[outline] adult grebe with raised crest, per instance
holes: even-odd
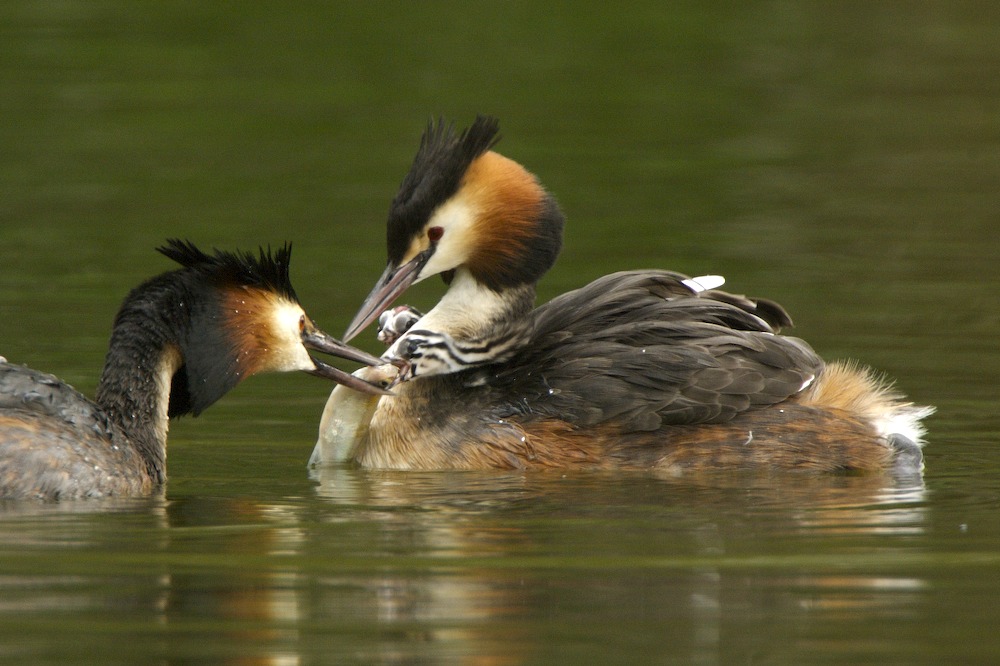
[[[309,355],[310,349],[365,363],[378,363],[379,359],[342,343],[318,329],[299,303],[289,278],[290,245],[258,253],[203,252],[190,243],[172,240],[158,250],[183,267],[143,282],[126,297],[115,319],[106,359],[93,402],[52,375],[0,360],[0,498],[63,499],[150,494],[166,480],[166,441],[169,418],[189,413],[197,415],[249,375],[269,371],[302,371],[331,379],[361,391],[384,392]]]
[[[337,387],[328,403],[313,461],[352,460],[364,466],[407,469],[466,468],[598,467],[678,470],[750,467],[838,470],[922,470],[922,419],[934,410],[909,404],[870,371],[851,363],[825,363],[804,341],[778,333],[792,322],[780,304],[718,291],[719,278],[695,279],[659,269],[610,274],[533,310],[536,282],[554,263],[560,249],[563,216],[554,199],[523,166],[492,151],[499,128],[495,119],[481,116],[461,134],[439,122],[428,127],[412,166],[390,207],[387,230],[388,265],[344,336],[347,341],[382,314],[382,339],[392,345],[383,357],[392,365],[360,370],[357,375],[393,386],[394,396],[362,396]],[[410,284],[440,273],[449,285],[443,297],[426,315],[404,308],[382,313]]]

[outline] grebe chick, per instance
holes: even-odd
[[[183,267],[147,280],[127,295],[114,321],[108,352],[93,402],[54,376],[0,360],[0,498],[71,499],[89,497],[149,495],[166,480],[166,445],[168,418],[190,413],[196,416],[247,376],[261,372],[299,370],[333,380],[363,391],[382,391],[309,355],[310,349],[365,363],[379,362],[377,358],[339,342],[316,327],[300,305],[289,278],[290,245],[258,254],[220,252],[208,255],[188,242],[172,240],[158,250]]]
[[[552,264],[559,250],[563,218],[552,197],[524,167],[492,151],[498,129],[495,119],[480,117],[461,135],[439,123],[426,131],[412,166],[390,208],[387,230],[388,266],[348,329],[348,339],[372,321],[412,283],[441,273],[450,286],[437,305],[422,317],[405,311],[388,314],[383,339],[394,341],[385,356],[399,371],[369,368],[355,374],[394,387],[394,397],[360,396],[335,388],[313,460],[352,460],[364,466],[408,469],[461,468],[602,467],[677,470],[743,467],[920,471],[922,420],[934,410],[909,404],[868,370],[849,363],[825,363],[804,341],[778,333],[792,321],[778,303],[720,292],[715,278],[703,281],[657,269],[610,274],[531,311],[535,283]]]

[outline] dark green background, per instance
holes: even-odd
[[[730,290],[771,297],[788,307],[802,336],[827,358],[856,358],[886,371],[916,401],[940,407],[930,426],[925,486],[901,490],[882,480],[725,475],[709,479],[656,479],[639,476],[384,474],[340,470],[311,481],[305,470],[328,385],[309,377],[256,377],[200,418],[173,425],[167,499],[112,506],[9,507],[0,517],[0,652],[25,662],[220,663],[262,657],[287,662],[557,662],[804,663],[992,661],[1000,656],[997,400],[1000,257],[1000,7],[988,2],[920,2],[545,3],[93,2],[0,3],[0,355],[59,375],[89,393],[97,380],[112,316],[128,288],[171,265],[151,250],[169,236],[232,249],[294,241],[293,279],[306,308],[321,325],[339,335],[384,265],[384,215],[429,119],[442,116],[466,125],[479,112],[500,116],[503,153],[525,164],[556,194],[568,216],[565,251],[539,289],[542,300],[619,268],[653,267],[727,275]],[[442,292],[432,280],[407,298],[426,307]]]

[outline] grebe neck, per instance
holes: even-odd
[[[464,268],[459,268],[455,272],[448,290],[436,305],[416,323],[414,327],[448,334],[457,339],[472,339],[486,337],[491,331],[508,326],[512,322],[523,321],[534,306],[535,286],[527,284],[498,291],[491,289],[475,279],[471,273]]]
[[[411,362],[412,376],[450,373],[506,360],[524,346],[530,338],[532,327],[530,313],[534,305],[535,291],[533,284],[525,284],[498,291],[489,288],[478,281],[465,268],[458,268],[455,273],[449,288],[438,304],[419,320],[386,351],[382,358],[407,357]]]
[[[158,299],[159,303],[130,297],[123,305],[115,321],[105,362],[94,398],[109,420],[117,426],[129,442],[115,442],[120,445],[130,445],[142,456],[153,479],[161,483],[165,480],[168,415],[173,377],[184,364],[179,341],[179,330],[183,325],[178,319],[186,320],[184,299]]]

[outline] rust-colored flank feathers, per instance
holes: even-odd
[[[457,275],[438,304],[425,315],[387,316],[413,328],[392,326],[388,356],[397,374],[367,367],[359,375],[394,384],[394,396],[357,400],[338,386],[327,405],[314,460],[351,460],[366,467],[410,469],[553,468],[566,467],[652,469],[668,472],[746,468],[919,473],[922,468],[923,419],[934,410],[907,402],[868,370],[849,363],[827,363],[804,341],[778,332],[792,320],[778,303],[719,291],[720,276],[693,278],[663,270],[635,270],[609,274],[533,309],[535,284],[554,262],[560,248],[563,217],[551,194],[522,165],[491,151],[498,128],[494,120],[481,117],[461,135],[441,124],[428,131],[388,219],[390,262],[418,240],[427,258],[425,274]],[[461,218],[458,248],[426,242],[426,230]]]

